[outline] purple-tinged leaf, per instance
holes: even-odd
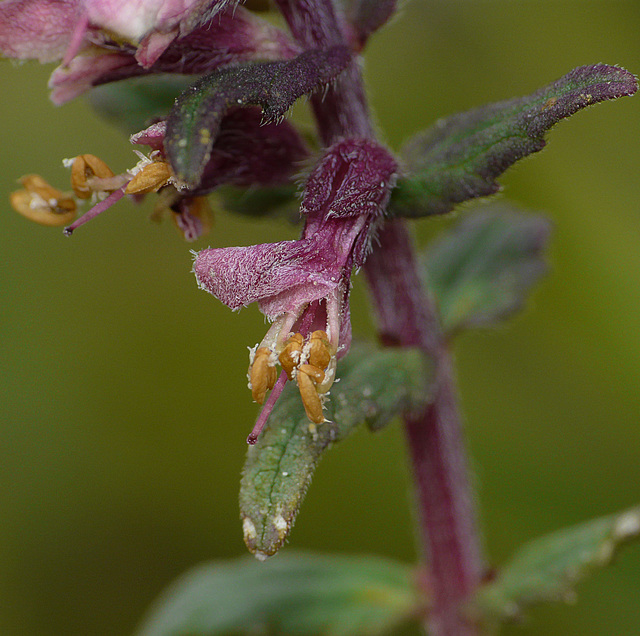
[[[347,15],[349,24],[352,31],[351,36],[357,49],[360,50],[364,47],[369,37],[380,28],[393,16],[397,9],[397,0],[354,0],[348,8]]]
[[[219,70],[201,79],[183,93],[178,99],[168,118],[165,146],[170,163],[177,178],[191,188],[198,186],[219,130],[221,120],[232,107],[258,105],[262,107],[266,122],[281,118],[293,103],[301,96],[312,92],[327,85],[342,71],[351,59],[351,52],[345,46],[336,46],[328,49],[307,51],[291,61],[247,64]]]
[[[533,286],[546,270],[543,254],[550,231],[550,223],[541,216],[518,213],[503,205],[493,205],[482,211],[472,213],[429,247],[424,262],[426,285],[437,303],[444,330],[450,334],[468,328],[492,324],[513,314],[523,306]]]
[[[393,212],[400,216],[416,217],[449,212],[458,203],[472,198],[491,195],[499,191],[499,184],[494,180],[518,160],[545,147],[544,134],[557,122],[592,104],[634,94],[638,86],[635,76],[622,68],[601,64],[576,68],[557,81],[527,97],[513,99],[485,106],[440,120],[432,128],[417,135],[406,144],[401,152],[407,173],[399,182],[393,197]]]

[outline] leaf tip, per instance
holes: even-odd
[[[625,541],[640,536],[640,509],[633,509],[619,516],[614,527],[613,535],[616,541]]]

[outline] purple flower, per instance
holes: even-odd
[[[166,122],[161,120],[131,137],[132,144],[149,146],[148,155],[137,151],[137,165],[117,175],[93,154],[83,154],[64,162],[71,170],[71,185],[76,198],[46,186],[54,194],[45,201],[31,178],[11,199],[25,216],[58,225],[75,214],[76,204],[88,199],[91,209],[65,229],[68,234],[127,195],[137,198],[156,191],[159,196],[154,218],[170,213],[187,240],[198,238],[207,228],[206,194],[223,184],[244,187],[287,186],[310,151],[292,123],[279,119],[299,96],[327,87],[352,59],[347,46],[305,52],[282,31],[229,0],[10,0],[0,3],[0,53],[12,57],[62,61],[49,80],[54,103],[62,103],[100,84],[152,73],[207,74],[181,96]],[[317,424],[324,420],[322,402],[335,378],[336,362],[349,348],[351,337],[349,298],[352,270],[363,265],[395,184],[397,164],[388,151],[369,139],[342,139],[326,150],[306,181],[300,211],[305,223],[300,240],[253,246],[202,250],[193,265],[199,285],[235,310],[254,302],[273,324],[260,344],[252,351],[249,379],[254,399],[263,404],[268,391],[274,388],[258,422],[264,422],[286,380],[296,380],[308,417]],[[205,112],[194,111],[189,100],[195,91],[203,91]],[[194,173],[198,178],[182,178],[181,161]]]
[[[149,73],[203,74],[224,65],[257,59],[266,60],[288,59],[301,51],[285,33],[229,0],[6,0],[0,3],[0,53],[8,57],[48,62],[62,59],[63,63],[51,75],[52,100],[59,104],[74,98],[95,85]]]
[[[329,389],[335,377],[336,360],[347,352],[352,337],[348,301],[352,271],[363,264],[383,215],[396,178],[397,164],[388,151],[370,140],[349,139],[338,142],[328,149],[314,168],[306,183],[301,205],[301,214],[306,220],[300,240],[252,246],[202,250],[196,256],[194,270],[199,286],[235,310],[255,302],[272,324],[262,342],[252,350],[249,378],[254,399],[262,404],[267,391],[275,386],[277,375],[274,370],[279,363],[289,379],[297,379],[308,416],[317,423],[323,421],[321,398]],[[309,389],[309,377],[314,389]]]
[[[202,197],[222,184],[238,186],[276,186],[288,183],[293,173],[309,153],[301,137],[289,122],[263,124],[260,109],[256,108],[231,109],[221,123],[220,131],[198,187],[190,190],[182,188],[173,175],[165,156],[164,145],[166,126],[164,121],[158,122],[131,136],[131,144],[150,146],[151,151],[148,156],[136,150],[139,160],[134,167],[117,176],[97,158],[92,155],[83,155],[64,161],[71,170],[71,183],[77,197],[81,199],[91,198],[94,205],[82,216],[65,229],[67,235],[110,207],[125,195],[140,196],[156,191],[160,196],[152,218],[159,219],[169,213],[187,241],[193,241],[209,231],[208,206]],[[96,172],[97,161],[103,166]]]

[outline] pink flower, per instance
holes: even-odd
[[[168,73],[197,74],[207,73],[223,65],[256,59],[266,60],[287,59],[299,53],[299,49],[284,32],[228,0],[6,0],[0,3],[0,54],[10,57],[48,62],[63,59],[62,65],[51,76],[52,100],[58,104],[73,98],[95,85],[149,73]]]
[[[201,250],[195,259],[194,270],[199,286],[235,310],[254,302],[273,324],[260,344],[253,350],[249,382],[262,384],[259,392],[253,389],[255,401],[262,402],[265,396],[264,384],[269,390],[276,384],[273,370],[279,362],[291,380],[296,378],[296,372],[313,373],[316,391],[304,393],[299,381],[304,404],[310,418],[317,422],[323,420],[315,399],[328,391],[335,376],[335,361],[347,352],[351,338],[351,331],[348,300],[352,270],[363,264],[383,215],[396,178],[397,163],[386,150],[372,141],[348,139],[337,143],[326,151],[307,180],[301,205],[301,213],[305,218],[305,227],[299,240],[252,246]],[[322,339],[327,361],[320,369],[309,362],[314,343]],[[295,353],[293,363],[286,363],[290,352]],[[260,373],[253,371],[259,363],[262,369]],[[269,374],[270,381],[264,381],[264,374]]]
[[[202,197],[221,185],[246,186],[277,186],[287,184],[300,164],[308,155],[308,150],[301,136],[288,121],[264,123],[260,109],[255,107],[231,109],[221,122],[220,129],[198,187],[187,191],[177,185],[167,164],[164,148],[166,123],[162,120],[131,136],[131,144],[151,147],[148,157],[137,151],[139,162],[123,174],[104,179],[92,178],[86,186],[90,192],[102,197],[111,192],[64,230],[67,235],[111,206],[126,194],[138,195],[159,191],[160,198],[154,216],[159,219],[166,211],[171,213],[178,227],[189,242],[198,238],[208,230],[203,206]],[[135,183],[134,178],[140,173],[144,174]]]

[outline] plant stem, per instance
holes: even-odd
[[[405,417],[405,428],[416,485],[421,524],[420,533],[429,558],[430,581],[434,597],[429,622],[430,633],[439,636],[470,636],[477,633],[477,628],[467,622],[458,609],[480,583],[483,567],[474,506],[468,479],[464,439],[456,397],[451,358],[439,326],[432,303],[425,295],[417,271],[413,248],[403,221],[389,221],[379,235],[380,246],[370,256],[364,266],[378,314],[381,339],[388,344],[421,347],[436,363],[435,391],[431,404],[419,416]]]
[[[420,533],[429,563],[433,602],[428,624],[431,636],[472,636],[478,633],[476,627],[466,622],[459,608],[479,584],[482,573],[482,560],[475,518],[474,504],[468,481],[464,440],[454,384],[452,364],[433,305],[425,295],[419,277],[413,248],[403,221],[387,221],[379,235],[379,245],[367,259],[365,270],[378,315],[380,333],[383,343],[404,346],[418,346],[434,359],[436,366],[436,383],[433,401],[421,415],[405,418],[405,427],[416,484],[421,526]],[[322,141],[328,145],[345,136],[374,138],[359,63],[355,59],[325,94],[312,97],[312,103]],[[275,0],[295,37],[307,49],[347,43],[346,31],[331,0]]]
[[[355,56],[353,61],[323,93],[312,95],[311,102],[321,138],[326,145],[330,145],[340,138],[347,136],[373,139],[374,135],[368,110],[362,75],[358,59]],[[321,48],[348,43],[340,16],[331,0],[275,0],[276,4],[285,18],[294,37],[305,49]]]

